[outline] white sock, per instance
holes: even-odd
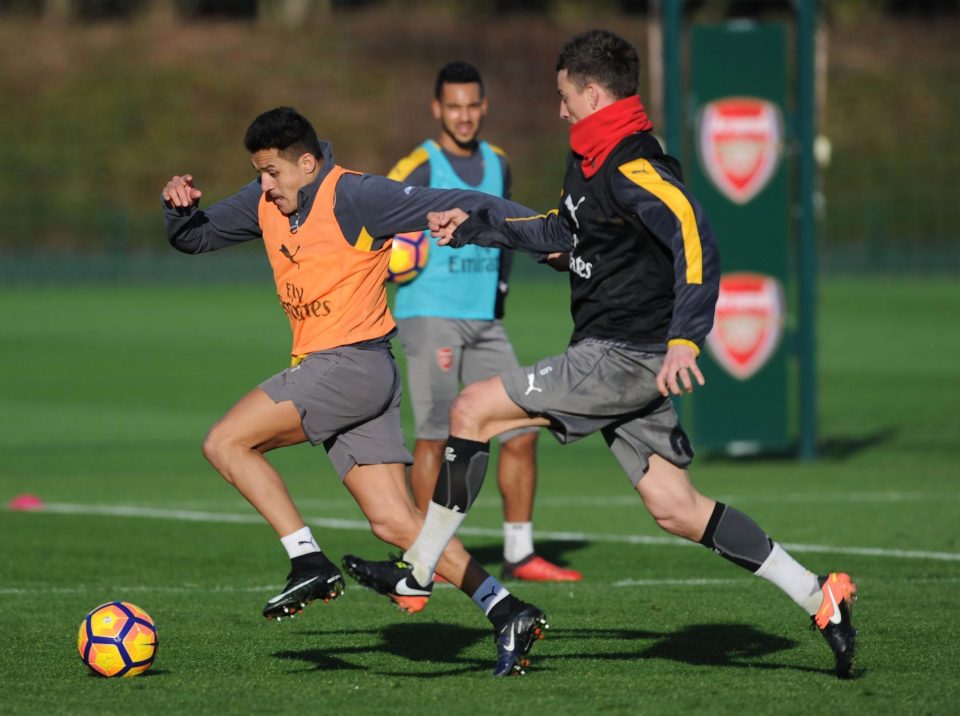
[[[413,576],[419,584],[426,585],[431,581],[443,551],[456,532],[466,515],[458,511],[440,505],[431,501],[428,507],[423,526],[413,545],[403,554],[403,560],[413,565]]]
[[[503,522],[504,534],[504,561],[514,564],[533,554],[532,522]]]
[[[492,608],[510,594],[508,590],[504,587],[492,576],[489,576],[472,595],[473,602],[484,611],[485,615],[489,615]]]
[[[770,581],[781,589],[802,608],[810,615],[815,614],[821,605],[822,598],[821,589],[817,576],[807,570],[790,556],[778,543],[774,543],[770,554],[757,570],[755,574]]]
[[[300,529],[286,536],[281,537],[281,541],[290,559],[306,554],[321,551],[308,526],[305,526]]]

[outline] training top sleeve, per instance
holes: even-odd
[[[509,212],[530,213],[525,207],[480,192],[455,189],[438,189],[408,185],[379,176],[366,174],[346,174],[340,178],[336,190],[335,215],[345,237],[357,245],[377,247],[397,233],[422,231],[428,228],[427,212],[459,208],[472,212],[494,202],[503,203]]]
[[[556,209],[542,215],[529,208],[506,200],[494,199],[470,212],[470,217],[454,233],[450,246],[459,247],[468,244],[516,249],[541,257],[549,253],[569,251],[573,246],[573,233],[566,221]]]
[[[645,159],[637,159],[620,166],[612,181],[613,198],[622,208],[635,214],[651,234],[672,252],[674,259],[674,284],[675,302],[667,343],[687,343],[699,351],[713,324],[720,274],[718,251],[713,231],[701,206],[662,164]]]
[[[173,247],[184,253],[197,254],[215,250],[247,241],[260,238],[262,234],[259,224],[258,207],[262,193],[259,178],[248,184],[233,196],[215,203],[205,210],[201,210],[195,205],[188,208],[169,207],[163,202],[164,223],[168,240]]]

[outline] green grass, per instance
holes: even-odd
[[[960,286],[862,280],[822,285],[819,339],[823,459],[816,461],[698,459],[693,476],[702,490],[744,509],[813,570],[845,569],[858,579],[862,592],[855,614],[862,639],[856,680],[841,683],[830,674],[831,656],[802,613],[772,586],[695,546],[615,541],[623,536],[661,537],[600,439],[562,448],[544,435],[535,526],[541,551],[586,573],[576,585],[511,584],[517,594],[544,607],[553,625],[547,640],[535,646],[532,674],[516,681],[491,679],[493,648],[487,624],[467,598],[441,586],[423,614],[407,618],[370,592],[351,587],[334,605],[312,605],[301,618],[281,624],[263,622],[258,610],[286,573],[286,558],[269,528],[207,465],[198,450],[205,430],[241,393],[284,365],[289,335],[269,286],[6,288],[0,294],[0,500],[29,491],[55,504],[152,508],[168,516],[0,512],[0,712],[7,713],[304,713],[689,713],[804,713],[825,708],[835,713],[954,713],[960,710],[960,547],[957,530],[960,496],[956,475],[960,429],[960,337],[952,327],[960,302]],[[156,618],[163,647],[146,675],[132,680],[105,680],[90,675],[75,654],[75,630],[87,610],[111,598],[133,600]],[[299,446],[273,455],[327,552],[378,555],[387,551],[367,530],[324,528],[323,519],[362,520],[321,451]],[[564,282],[515,282],[508,325],[523,362],[559,351],[569,332]],[[499,499],[491,478],[466,524],[468,545],[492,568],[499,559]],[[548,534],[574,530],[586,534],[581,540]]]

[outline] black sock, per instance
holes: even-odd
[[[313,573],[326,570],[326,569],[335,565],[321,552],[311,552],[291,559],[292,571],[296,573]]]
[[[487,617],[493,625],[498,633],[506,624],[514,613],[524,605],[523,602],[511,594],[509,594],[493,607],[487,615]]]

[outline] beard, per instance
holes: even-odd
[[[482,127],[482,121],[477,123],[476,127],[471,138],[465,141],[461,140],[452,128],[444,122],[442,126],[444,132],[460,149],[472,152],[477,147],[479,134]]]

